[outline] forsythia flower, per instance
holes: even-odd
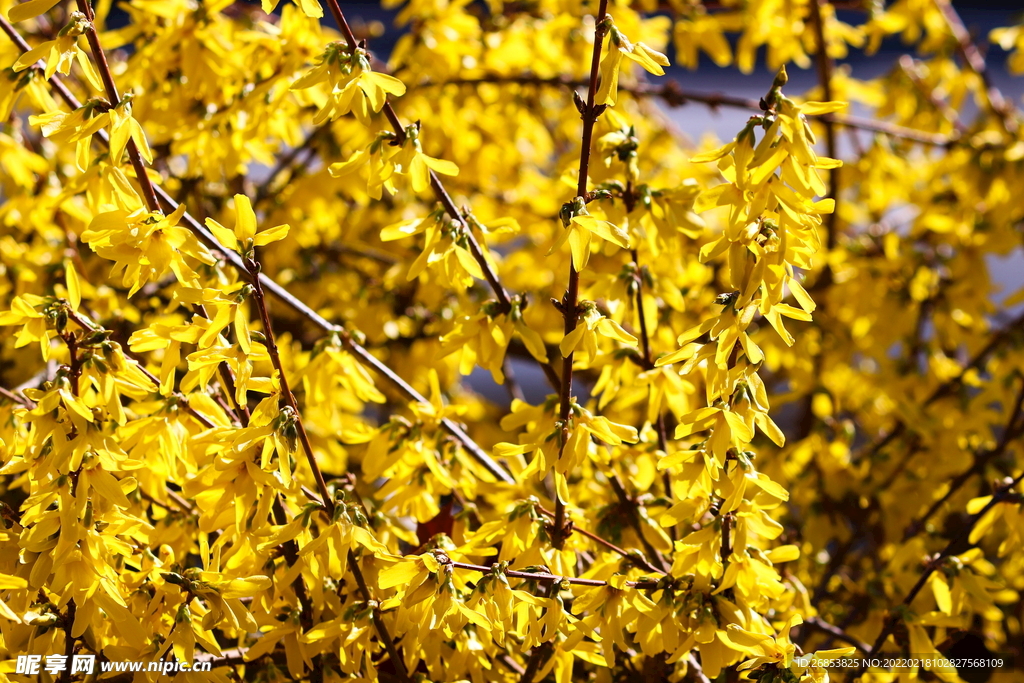
[[[590,255],[592,236],[596,235],[625,249],[630,248],[630,239],[626,232],[608,221],[598,219],[590,215],[582,198],[576,197],[573,202],[563,205],[560,216],[564,229],[550,249],[549,254],[568,241],[570,248],[573,266],[577,271],[582,271],[587,265]]]
[[[608,51],[600,63],[601,82],[594,101],[598,104],[614,105],[617,100],[618,79],[622,61],[624,57],[636,62],[653,75],[664,75],[664,66],[669,66],[670,62],[665,55],[640,42],[634,44],[608,19],[610,25],[608,29]]]
[[[32,66],[41,59],[45,60],[46,66],[44,72],[47,80],[57,73],[68,75],[73,61],[77,60],[90,85],[97,90],[103,89],[99,76],[89,58],[77,44],[79,37],[85,33],[89,26],[86,16],[75,10],[70,16],[70,22],[59,31],[56,39],[45,42],[21,55],[14,65],[14,71],[20,71]],[[28,2],[10,11],[11,22],[16,22],[36,15],[28,12],[28,7],[37,3]],[[47,4],[56,4],[47,0]],[[32,11],[40,10],[37,6]],[[39,13],[47,11],[43,8]]]
[[[123,271],[122,285],[130,287],[129,296],[133,295],[148,281],[162,276],[169,271],[173,272],[179,282],[191,286],[196,280],[196,274],[184,259],[185,255],[209,266],[216,261],[190,230],[177,225],[186,208],[182,204],[172,214],[165,216],[160,213],[139,209],[130,213],[121,209],[97,214],[80,238],[102,257],[115,262],[114,272]]]
[[[458,175],[458,166],[449,161],[428,156],[423,153],[418,124],[405,128],[401,145],[397,147],[384,142],[395,139],[395,134],[382,133],[366,148],[355,153],[346,161],[332,164],[329,169],[330,174],[337,178],[344,177],[367,165],[369,171],[367,189],[371,198],[380,199],[383,188],[392,194],[395,190],[393,178],[406,176],[415,192],[422,192],[430,186],[430,172],[451,176]]]
[[[461,291],[472,285],[475,279],[483,279],[485,275],[469,250],[468,240],[465,232],[467,228],[464,222],[451,220],[440,210],[422,219],[414,219],[387,226],[381,231],[380,240],[387,242],[419,234],[425,233],[424,248],[417,259],[411,264],[406,277],[410,281],[414,280],[429,266],[442,273],[445,280],[449,285]]]
[[[280,225],[257,232],[256,223],[256,217],[248,197],[237,193],[234,197],[234,206],[235,224],[233,230],[229,230],[212,218],[207,218],[205,223],[221,244],[233,249],[246,258],[252,258],[254,247],[263,246],[285,238],[290,228],[288,224]]]
[[[16,348],[22,347],[33,342],[38,342],[40,346],[40,352],[43,358],[48,360],[50,353],[50,337],[48,333],[49,324],[54,318],[49,315],[47,309],[51,302],[45,298],[30,294],[14,297],[11,303],[11,309],[0,313],[0,326],[21,325],[15,343]]]
[[[461,352],[460,371],[467,375],[478,365],[490,371],[496,383],[503,384],[505,380],[503,368],[508,346],[512,340],[513,332],[518,333],[530,355],[541,363],[547,363],[547,354],[543,340],[537,332],[528,327],[523,319],[520,300],[514,300],[506,314],[496,302],[485,302],[480,313],[473,316],[465,316],[457,322],[455,328],[441,338],[443,355]]]
[[[587,363],[592,362],[597,354],[597,339],[598,335],[630,345],[635,346],[638,342],[637,338],[625,331],[620,324],[602,315],[593,302],[580,302],[583,312],[574,330],[563,338],[559,347],[563,357],[567,357],[578,350],[583,351],[581,355]]]
[[[796,656],[796,648],[790,639],[790,630],[804,621],[799,615],[794,615],[788,621],[778,636],[751,632],[731,623],[728,630],[730,640],[739,645],[761,652],[759,656],[749,659],[738,666],[738,670],[743,671],[742,679],[766,681],[775,680],[784,681],[788,680],[810,683],[827,683],[829,678],[823,666],[818,664],[817,660],[826,660],[851,656],[857,649],[850,647],[817,651],[809,655]]]
[[[389,75],[373,72],[370,67],[368,54],[360,48],[351,49],[345,43],[337,42],[329,45],[320,59],[320,63],[292,84],[292,90],[308,89],[322,82],[327,82],[331,89],[326,100],[314,118],[314,124],[318,125],[328,120],[334,120],[343,115],[351,112],[364,123],[369,123],[369,114],[379,112],[384,105],[388,94],[401,95],[405,93],[405,86],[397,79]]]

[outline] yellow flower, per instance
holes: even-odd
[[[380,238],[384,243],[425,232],[424,249],[410,266],[405,279],[413,281],[429,266],[441,275],[446,284],[460,291],[472,286],[474,279],[483,280],[484,276],[482,269],[470,251],[465,223],[450,219],[441,209],[424,218],[404,221],[387,226],[381,232]]]
[[[611,24],[608,37],[608,51],[600,63],[601,82],[595,100],[596,104],[615,105],[617,98],[617,88],[622,59],[625,57],[636,62],[649,72],[657,76],[664,75],[663,66],[669,66],[670,62],[665,55],[640,42],[633,44],[615,25]]]
[[[723,21],[722,15],[709,16],[705,13],[695,16],[678,20],[675,25],[675,44],[677,48],[677,59],[680,65],[695,70],[698,66],[698,50],[703,50],[718,67],[728,66],[732,60],[732,53],[724,31],[733,29],[729,21]]]
[[[828,681],[827,674],[822,677],[823,669],[816,661],[849,656],[857,650],[852,647],[818,651],[809,655],[796,656],[796,647],[790,639],[790,629],[804,622],[800,615],[794,615],[787,622],[783,629],[777,636],[745,630],[736,624],[728,624],[728,637],[735,644],[747,650],[759,651],[761,654],[745,661],[736,668],[743,672],[743,678],[749,680],[761,680],[767,678],[771,680],[802,680],[806,671],[810,681]],[[790,677],[785,677],[781,672],[790,672]],[[773,679],[770,672],[779,672]]]
[[[254,247],[261,246],[283,239],[287,236],[290,226],[286,224],[276,226],[257,233],[256,217],[248,197],[237,193],[234,197],[234,205],[235,223],[233,231],[226,228],[218,222],[211,218],[206,218],[206,225],[214,234],[221,244],[234,249],[245,258],[253,259]]]
[[[32,293],[14,297],[11,303],[11,310],[4,312],[0,312],[0,326],[15,325],[22,325],[17,335],[15,343],[16,348],[24,346],[34,341],[39,342],[41,353],[44,359],[49,359],[50,351],[50,338],[48,332],[48,317],[44,313],[49,301]]]
[[[503,368],[506,352],[514,331],[518,332],[529,353],[540,362],[547,363],[546,350],[542,339],[538,333],[527,326],[522,318],[521,300],[515,299],[509,313],[500,313],[497,302],[485,302],[482,312],[473,316],[463,316],[452,331],[441,337],[443,357],[458,351],[461,355],[460,371],[467,375],[478,365],[490,371],[496,383],[503,384],[505,379]]]
[[[123,153],[130,139],[135,141],[140,154],[146,162],[152,163],[153,155],[141,125],[132,115],[131,98],[126,96],[117,107],[109,110],[110,129],[110,159],[115,163],[120,162]]]
[[[398,154],[398,148],[388,143],[395,138],[394,134],[389,132],[381,132],[369,146],[356,152],[345,161],[331,164],[328,169],[331,176],[335,178],[342,178],[352,174],[365,166],[367,170],[367,193],[370,198],[380,200],[385,189],[392,195],[396,190],[393,180],[396,169],[394,157]]]
[[[564,337],[559,347],[563,357],[567,357],[574,352],[581,349],[587,363],[592,362],[598,351],[597,341],[598,335],[633,346],[637,344],[637,338],[625,331],[619,323],[602,315],[593,302],[581,302],[584,311],[574,330]]]
[[[97,90],[103,91],[103,87],[98,74],[85,52],[77,45],[78,38],[86,32],[89,24],[84,14],[76,11],[71,13],[69,22],[59,31],[56,39],[45,42],[21,55],[13,67],[16,72],[29,68],[42,58],[46,63],[44,72],[47,79],[51,78],[57,72],[68,76],[73,61],[77,59],[90,85]],[[31,14],[27,11],[29,7],[38,3],[28,2],[10,10],[11,22],[19,21],[46,11],[46,9]],[[47,0],[42,1],[50,5],[56,4]],[[32,11],[39,10],[38,6]]]
[[[596,235],[625,249],[631,248],[630,241],[627,232],[608,221],[598,219],[588,214],[584,198],[576,197],[572,202],[563,205],[560,215],[564,229],[549,251],[549,255],[559,248],[567,241],[569,242],[573,267],[579,272],[585,268],[589,259],[592,237]]]
[[[321,56],[320,63],[292,84],[291,90],[304,90],[325,81],[331,88],[326,100],[314,118],[314,124],[318,125],[328,120],[334,120],[350,111],[364,124],[369,124],[370,114],[378,112],[383,108],[388,94],[401,95],[407,90],[400,80],[389,75],[373,72],[370,66],[369,55],[360,47],[352,51],[346,43],[336,42],[329,45]]]
[[[189,230],[177,225],[185,210],[184,203],[169,216],[140,209],[130,213],[121,209],[97,214],[81,237],[99,256],[115,262],[114,272],[124,270],[123,284],[130,287],[129,297],[133,295],[147,282],[161,277],[170,269],[180,283],[193,285],[197,276],[183,257],[188,256],[210,266],[217,261]]]
[[[110,113],[104,110],[106,104],[100,100],[94,99],[88,101],[82,106],[70,113],[59,110],[55,110],[44,114],[29,116],[29,124],[40,126],[42,135],[57,143],[76,142],[76,165],[81,172],[87,170],[90,164],[92,136],[107,126],[110,121]]]
[[[294,0],[297,5],[307,17],[314,18],[319,18],[323,16],[323,10],[318,0]],[[281,0],[262,0],[262,10],[268,15],[273,13],[280,1]]]
[[[452,162],[445,160],[431,157],[423,153],[420,138],[420,130],[418,125],[414,124],[405,128],[405,137],[400,152],[393,157],[396,164],[396,172],[409,178],[412,189],[416,192],[422,192],[430,186],[430,171],[449,176],[456,176],[459,172],[458,166]]]

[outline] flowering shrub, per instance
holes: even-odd
[[[998,293],[991,268],[1022,245],[1024,147],[1019,110],[994,87],[981,52],[947,0],[882,3],[615,1],[392,0],[404,31],[385,65],[371,52],[375,26],[349,23],[339,0],[249,3],[226,0],[131,0],[124,27],[107,27],[111,1],[0,0],[0,114],[0,361],[0,500],[0,680],[24,680],[16,657],[93,655],[100,661],[211,662],[211,671],[174,671],[175,680],[544,681],[958,681],[969,674],[946,659],[966,631],[985,643],[979,651],[1020,656],[1024,579],[1022,290]],[[751,72],[762,46],[775,77],[759,101],[693,92],[664,77],[671,56],[691,69],[703,58]],[[750,108],[750,119],[730,142],[685,141],[665,118],[657,102]],[[910,47],[891,72],[860,82],[834,61],[898,33]],[[1024,70],[1024,29],[1015,26],[990,36]],[[810,93],[790,92],[786,69],[816,67],[820,84]],[[1009,667],[989,666],[994,683],[1019,680]],[[45,679],[85,680],[68,668]],[[875,116],[847,114],[850,101]]]

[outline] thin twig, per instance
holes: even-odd
[[[630,561],[649,572],[665,574],[665,571],[654,566],[644,557],[630,552],[594,533],[574,525],[573,526],[573,531],[579,533]],[[555,515],[552,511],[538,505],[537,510],[548,517],[553,519]]]
[[[281,399],[292,411],[300,442],[317,485],[321,504],[330,519],[334,519],[335,505],[326,484],[326,480],[317,461],[297,402],[291,390],[275,339],[260,275],[260,264],[254,259],[246,259],[247,270],[254,289],[253,297],[259,312],[266,340],[265,344],[272,363],[277,373],[281,388]],[[408,674],[395,646],[394,641],[384,623],[377,607],[371,610],[373,622],[379,638],[400,677],[404,682],[409,680]],[[366,583],[353,550],[348,549],[348,565],[356,580],[357,586],[367,604],[373,603],[373,596]],[[318,662],[314,658],[313,675],[319,680],[323,680],[323,671]],[[308,599],[303,601],[303,609],[308,613],[307,620],[311,622],[312,616],[307,607]],[[291,562],[299,561],[296,553]],[[288,457],[281,452],[278,457]]]
[[[577,192],[577,196],[586,199],[593,131],[596,121],[604,107],[598,108],[596,104],[600,61],[604,37],[607,30],[607,14],[608,0],[601,0],[595,16],[595,33],[586,103],[581,109],[583,124]],[[572,404],[573,360],[575,354],[571,351],[563,359],[559,396],[560,458],[570,436],[569,421]],[[568,286],[561,303],[561,309],[564,319],[564,334],[567,338],[575,330],[578,320],[579,273],[570,259]],[[556,505],[551,536],[552,544],[556,550],[561,550],[568,532],[565,522],[565,503],[557,493],[555,497]],[[549,658],[553,647],[549,642],[533,648],[520,683],[533,683],[533,679],[542,662]],[[555,592],[553,583],[548,591]]]
[[[639,261],[639,252],[637,248],[632,248],[631,253],[635,291],[635,298],[643,359],[643,366],[646,371],[652,371],[655,367],[643,299],[644,272],[641,268]],[[663,454],[668,455],[668,436],[663,411],[659,409],[655,422],[658,448]],[[635,207],[636,195],[631,180],[628,180],[623,196],[627,215],[631,214]],[[667,468],[663,473],[662,481],[665,497],[672,501],[672,474]],[[648,389],[648,402],[652,401],[655,391],[653,383]],[[676,537],[676,530],[674,525],[670,530],[674,541]]]
[[[607,474],[609,481],[621,507],[625,509],[629,522],[647,553],[657,562],[663,572],[667,573],[670,564],[652,544],[643,533],[642,526],[643,522],[640,516],[639,505],[627,492],[624,485],[616,472],[610,469]]]
[[[307,163],[315,152],[314,143],[329,130],[329,125],[315,127],[299,145],[292,148],[280,157],[264,182],[257,187],[253,203],[255,205],[267,199],[270,195],[276,180],[286,170],[291,172],[293,178],[295,171],[293,165],[299,157],[305,153]]]
[[[595,19],[595,32],[587,97],[581,112],[583,123],[577,190],[577,196],[585,201],[587,194],[589,170],[594,126],[604,107],[596,105],[600,62],[604,37],[607,30],[607,14],[608,0],[601,0]],[[572,394],[574,351],[570,351],[563,359],[559,400],[559,421],[561,430],[560,451],[564,450],[570,435],[569,421],[574,398]],[[564,336],[568,337],[575,330],[579,317],[579,276],[574,263],[570,261],[568,283],[561,305],[564,322]],[[561,549],[565,539],[565,504],[557,494],[552,543],[556,549]]]
[[[921,66],[909,53],[900,57],[899,66],[918,90],[929,102],[960,134],[966,133],[968,128],[960,118],[958,113],[950,104],[939,97],[934,90],[925,83],[919,72]]]
[[[281,388],[281,399],[293,412],[300,442],[317,485],[322,504],[329,516],[333,517],[335,506],[322,471],[317,462],[296,400],[291,390],[280,356],[270,318],[265,294],[261,283],[259,262],[250,259],[247,263],[247,270],[254,288],[253,297],[260,316],[266,340],[265,344],[272,363],[277,373]]]
[[[676,80],[665,80],[662,84],[656,85],[644,83],[629,85],[620,83],[618,90],[639,97],[657,97],[673,108],[696,102],[715,108],[722,106],[760,112],[759,102],[753,99],[732,96],[721,93],[695,92],[682,89]],[[963,142],[959,137],[926,132],[887,122],[856,116],[832,113],[812,117],[825,121],[830,121],[847,128],[859,129],[884,134],[892,137],[930,146],[946,147]],[[494,75],[475,78],[452,79],[440,82],[425,81],[411,88],[441,87],[447,85],[473,85],[485,83],[532,85],[577,88],[587,83],[564,77],[545,78],[529,75],[508,76]]]
[[[692,652],[687,655],[687,660],[694,673],[695,676],[700,683],[712,683],[704,672],[702,666],[695,656]]]
[[[824,22],[822,14],[822,5],[827,4],[827,0],[810,0],[809,4],[817,42],[815,54],[820,87],[824,101],[833,101],[832,79],[834,64],[828,53]],[[834,249],[837,239],[839,204],[839,167],[829,170],[829,187],[827,197],[832,198],[835,203],[834,210],[825,217],[827,233],[826,248],[830,251]],[[827,157],[838,158],[836,131],[836,123],[834,119],[824,118],[823,123],[825,131]],[[831,272],[827,265],[822,276],[830,280]]]
[[[505,575],[509,577],[518,578],[545,584],[566,582],[570,584],[591,587],[602,587],[610,585],[607,581],[567,576],[560,576],[548,573],[513,570],[505,570]],[[453,561],[451,563],[454,568],[490,574],[494,569],[493,567]],[[640,589],[651,589],[657,586],[657,580],[642,580],[624,582],[626,586]]]
[[[503,313],[508,313],[512,307],[511,297],[501,284],[489,261],[485,258],[482,248],[473,234],[468,222],[453,201],[434,170],[429,170],[430,184],[436,197],[452,220],[465,227],[464,233],[472,255],[480,267],[486,279],[496,296]],[[355,51],[360,45],[353,33],[337,0],[327,0],[330,10],[351,50]],[[391,125],[396,136],[395,140],[397,144],[402,144],[406,138],[406,130],[390,102],[385,98],[383,112]]]
[[[31,410],[35,407],[35,403],[26,397],[21,396],[6,388],[0,386],[0,397],[2,397],[13,403],[21,405]]]

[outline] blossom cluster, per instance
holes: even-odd
[[[136,681],[170,671],[178,681],[673,681],[828,682],[833,659],[904,654],[931,663],[905,672],[872,665],[848,674],[865,682],[961,679],[943,663],[961,633],[977,633],[991,651],[1011,652],[1022,640],[1024,427],[1024,289],[997,295],[992,262],[1023,248],[1024,116],[991,84],[982,55],[947,0],[856,8],[859,24],[839,20],[839,2],[391,1],[405,30],[385,64],[372,49],[378,26],[353,22],[339,1],[130,0],[124,27],[108,27],[110,1],[0,0],[0,227],[0,681],[19,680],[27,662],[142,662]],[[671,58],[692,69],[703,57],[750,72],[762,47],[775,76],[758,102],[686,91],[667,78]],[[656,102],[746,107],[751,117],[731,141],[684,139]],[[859,81],[834,61],[899,34],[918,51],[878,80]],[[1012,26],[991,34],[1020,71],[1024,30]],[[815,65],[821,80],[812,92],[792,93],[788,72]],[[873,111],[874,119],[847,115],[849,102]],[[71,666],[59,680],[92,680]]]

